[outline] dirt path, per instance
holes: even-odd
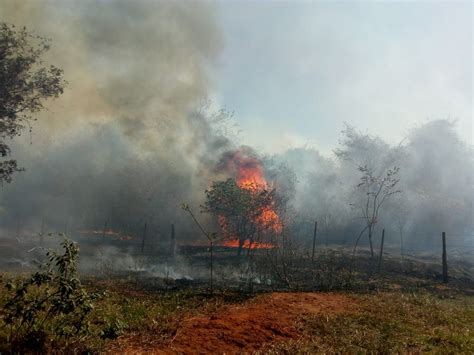
[[[182,321],[175,336],[170,343],[165,346],[158,344],[154,345],[151,339],[146,340],[137,335],[125,341],[126,346],[121,348],[121,353],[146,353],[167,354],[178,353],[193,354],[214,353],[221,354],[252,353],[270,343],[299,338],[300,336],[295,323],[300,316],[307,314],[329,313],[333,314],[350,310],[354,308],[353,300],[343,295],[330,293],[273,293],[258,297],[241,305],[234,305],[226,307],[218,313],[213,315],[203,315],[187,318]]]

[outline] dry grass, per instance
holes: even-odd
[[[470,354],[474,352],[474,304],[472,296],[465,296],[461,295],[444,298],[440,294],[436,295],[423,292],[413,293],[391,292],[351,295],[359,308],[358,312],[353,313],[330,315],[319,315],[315,317],[305,317],[300,320],[299,325],[302,335],[300,340],[276,344],[265,351],[272,353],[416,353],[422,352],[447,353],[463,353]]]
[[[314,316],[301,316],[296,324],[287,325],[295,328],[299,335],[260,350],[272,353],[342,353],[411,352],[474,353],[474,305],[472,277],[466,277],[464,269],[456,273],[454,269],[449,286],[441,287],[437,268],[423,263],[386,259],[381,272],[373,273],[366,258],[359,256],[352,276],[348,273],[347,258],[335,252],[329,252],[318,256],[316,263],[308,263],[305,259],[295,258],[286,270],[291,278],[293,290],[330,289],[349,298],[356,307],[357,312],[334,314],[321,314]],[[128,345],[120,341],[135,341],[138,347],[149,341],[154,346],[166,346],[175,336],[185,320],[202,314],[224,316],[227,305],[240,304],[256,294],[248,294],[238,291],[226,291],[227,284],[218,284],[219,289],[212,296],[196,282],[178,290],[167,288],[157,288],[151,284],[149,279],[130,281],[119,279],[104,281],[89,279],[84,281],[89,291],[105,291],[105,295],[97,301],[94,310],[88,317],[90,331],[88,335],[74,342],[74,352],[98,352],[106,350],[117,352]],[[6,292],[4,285],[11,276],[5,275],[0,278],[0,323]],[[269,291],[277,285],[260,285],[260,289]],[[0,349],[4,335],[0,324]],[[346,282],[349,274],[351,282]]]

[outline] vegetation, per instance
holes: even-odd
[[[88,323],[87,318],[93,308],[93,300],[97,298],[97,294],[89,294],[82,285],[78,277],[77,264],[79,250],[76,244],[66,239],[62,244],[65,253],[60,255],[53,251],[46,252],[47,260],[40,270],[25,279],[20,278],[9,282],[5,285],[7,293],[2,303],[2,311],[0,315],[0,320],[6,332],[2,334],[3,343],[8,347],[4,350],[12,349],[16,351],[45,351],[52,346],[60,345],[67,348],[88,333]]]
[[[217,219],[225,237],[238,240],[238,255],[248,240],[248,258],[230,256],[229,243],[217,246],[217,233],[211,233],[200,223],[186,203],[182,206],[209,241],[210,273],[207,279],[206,246],[190,245],[190,255],[175,256],[174,223],[172,229],[173,256],[161,254],[160,266],[153,255],[145,252],[146,233],[151,224],[147,217],[153,215],[150,208],[157,209],[160,222],[175,215],[161,208],[191,190],[178,188],[188,185],[194,169],[183,166],[175,170],[167,160],[150,163],[154,157],[123,163],[126,178],[120,178],[114,165],[90,177],[106,188],[94,195],[94,185],[84,187],[84,178],[98,160],[88,159],[84,169],[74,169],[72,175],[58,175],[62,181],[72,181],[69,190],[85,196],[65,193],[78,207],[58,214],[58,220],[71,211],[84,212],[84,221],[95,220],[106,212],[125,226],[133,219],[146,220],[139,256],[135,259],[133,231],[122,240],[107,241],[105,223],[100,242],[90,242],[94,252],[101,243],[126,250],[135,263],[135,269],[120,268],[121,275],[112,280],[80,279],[78,269],[79,247],[67,238],[62,244],[63,252],[47,251],[45,262],[31,275],[3,275],[0,280],[0,353],[97,352],[120,352],[122,344],[135,336],[142,342],[151,341],[155,350],[170,349],[184,322],[203,314],[204,331],[218,317],[228,322],[212,329],[227,342],[243,348],[247,337],[267,332],[265,351],[279,353],[364,353],[407,352],[474,353],[472,329],[474,318],[472,265],[450,268],[450,284],[440,287],[439,265],[407,258],[402,263],[388,253],[377,271],[374,267],[373,232],[385,213],[386,224],[399,231],[402,250],[404,228],[414,222],[437,233],[447,226],[460,237],[465,237],[469,219],[473,204],[463,191],[452,192],[452,186],[464,186],[470,175],[450,168],[450,160],[458,156],[457,168],[472,160],[471,151],[463,146],[454,134],[448,141],[456,150],[438,150],[439,142],[431,137],[440,137],[453,128],[439,121],[409,138],[409,144],[393,147],[378,138],[362,134],[347,125],[341,147],[335,151],[340,163],[321,158],[318,152],[311,150],[307,165],[312,168],[300,174],[308,185],[296,188],[296,174],[283,163],[268,170],[250,149],[227,151],[231,146],[224,133],[210,131],[209,123],[199,114],[182,126],[196,126],[197,137],[213,140],[213,145],[199,147],[203,157],[212,152],[209,164],[222,153],[222,159],[214,171],[237,177],[213,182],[201,210]],[[49,40],[0,22],[0,154],[5,160],[0,163],[0,183],[11,182],[13,174],[21,170],[14,158],[7,160],[12,151],[6,141],[22,134],[39,112],[45,109],[45,100],[62,95],[65,84],[62,70],[54,66],[45,66],[42,61],[49,48]],[[253,298],[258,292],[291,291],[324,291],[328,301],[336,293],[352,307],[340,307],[337,312],[312,304],[314,313],[296,307],[295,318],[282,318],[282,328],[297,328],[295,332],[283,333],[280,328],[254,328],[256,309],[260,319],[267,320],[268,311],[286,313],[293,300],[277,306],[269,300],[266,308],[236,307],[241,318],[229,316],[225,306]],[[315,229],[311,256],[305,244],[305,231],[297,235],[296,215],[304,217],[301,224],[312,225],[316,218],[325,233],[340,233],[343,240],[357,236],[350,265],[351,247],[322,247],[314,256]],[[407,199],[391,206],[386,201],[399,192],[399,169],[403,166],[403,190],[416,197],[417,205]],[[174,266],[186,259],[186,267],[199,269],[192,273],[195,281],[185,276],[168,276],[169,264]],[[34,186],[34,195],[57,196],[57,175],[53,183]],[[356,223],[346,204],[356,196],[362,224]],[[436,175],[443,178],[426,179],[442,166],[460,176]],[[360,251],[355,261],[357,245],[366,231],[370,249]],[[244,328],[242,340],[233,338],[232,328],[243,323],[252,325]],[[133,122],[127,118],[128,108],[120,122],[129,136]],[[132,208],[113,208],[109,195]],[[424,203],[421,217],[406,212]],[[17,218],[7,202],[4,207],[6,218]],[[157,180],[170,181],[164,189],[154,189]],[[167,269],[165,277],[158,277],[153,267]],[[157,171],[170,171],[172,175],[157,175],[172,178],[156,179]],[[258,243],[266,233],[273,243]],[[66,156],[74,165],[78,157],[66,152]],[[453,207],[449,215],[441,213],[444,206]],[[222,337],[221,329],[231,330],[228,338]],[[297,200],[300,205],[294,212],[290,203]],[[48,204],[43,203],[31,203],[32,209]],[[88,155],[73,147],[74,154]],[[146,177],[142,181],[127,172]],[[32,201],[25,192],[21,200]],[[226,114],[222,111],[213,119],[219,119]],[[272,184],[267,184],[264,177],[271,177]],[[204,288],[210,278],[210,292]],[[271,344],[278,335],[281,341]],[[184,156],[190,150],[180,149]],[[435,216],[448,216],[445,221]],[[302,293],[293,293],[298,300]],[[44,242],[42,228],[40,245]],[[117,192],[108,186],[118,186]],[[312,164],[319,160],[321,167]],[[436,203],[445,200],[450,204]]]
[[[334,315],[326,314],[311,318],[306,317],[301,319],[300,328],[304,335],[302,340],[278,344],[272,348],[269,352],[284,353],[417,353],[421,352],[448,353],[471,353],[474,349],[474,338],[472,334],[472,324],[474,324],[474,305],[470,297],[459,295],[443,298],[442,293],[438,295],[419,291],[415,293],[387,292],[352,295],[358,309],[354,312],[350,312]]]
[[[77,278],[77,246],[65,240],[63,254],[50,253],[45,267],[30,276],[11,277],[4,275],[0,282],[0,351],[50,351],[54,348],[66,351],[88,352],[106,351],[118,352],[135,342],[150,343],[157,349],[168,348],[185,320],[200,315],[225,317],[225,307],[254,297],[264,290],[329,290],[346,295],[355,306],[342,314],[322,313],[316,316],[302,316],[297,326],[302,338],[298,341],[292,340],[274,344],[264,351],[284,353],[341,352],[427,351],[450,352],[469,352],[474,346],[469,333],[474,314],[468,281],[456,282],[457,277],[453,269],[453,280],[449,287],[440,288],[432,269],[423,270],[421,264],[405,260],[403,266],[396,260],[387,259],[381,274],[370,273],[370,254],[358,255],[358,268],[351,283],[347,285],[348,273],[344,255],[329,251],[319,254],[313,264],[310,257],[296,253],[297,247],[287,247],[285,255],[280,250],[271,265],[268,260],[271,250],[263,250],[255,253],[253,259],[257,263],[252,288],[235,288],[231,292],[228,280],[222,283],[217,279],[213,294],[209,293],[202,283],[179,286],[178,280],[163,280],[163,288],[149,278],[110,276],[106,279],[87,278],[82,285]],[[217,254],[220,264],[230,257]],[[196,262],[201,262],[201,256],[195,255]],[[267,280],[273,280],[271,284],[261,285]],[[249,259],[234,258],[243,262]],[[42,303],[47,295],[52,296]]]
[[[43,37],[37,36],[26,30],[26,28],[16,29],[14,25],[0,23],[0,156],[5,157],[10,156],[10,148],[4,141],[19,135],[24,131],[25,127],[33,118],[33,114],[44,109],[44,99],[55,98],[62,94],[65,83],[62,78],[62,70],[54,66],[45,67],[42,62],[42,57],[49,49],[49,41]],[[16,160],[9,159],[0,163],[0,183],[11,182],[13,173],[21,170],[18,166]]]
[[[239,186],[235,179],[230,178],[224,181],[213,182],[211,187],[206,192],[206,200],[203,207],[203,211],[211,213],[219,218],[220,225],[225,235],[234,237],[239,240],[238,254],[240,254],[245,241],[248,240],[252,243],[262,228],[265,229],[272,227],[273,219],[266,220],[265,215],[265,211],[274,204],[275,191],[266,189],[256,185]]]
[[[380,209],[390,196],[391,196],[402,191],[395,189],[399,181],[398,175],[399,170],[398,166],[388,170],[385,175],[377,176],[371,169],[366,166],[363,167],[359,167],[359,170],[362,174],[361,180],[357,187],[363,192],[364,196],[360,206],[366,225],[357,239],[355,247],[356,247],[363,232],[367,230],[368,234],[371,256],[374,257],[373,243],[373,239],[372,239],[375,227],[377,225]]]
[[[194,312],[215,312],[226,304],[240,302],[248,297],[244,294],[227,291],[214,292],[212,296],[196,288],[163,293],[146,291],[142,288],[126,280],[102,281],[94,279],[88,279],[84,287],[92,294],[102,296],[94,299],[93,306],[84,318],[84,326],[80,333],[71,332],[67,338],[55,333],[59,318],[64,325],[65,317],[46,317],[42,323],[43,334],[36,332],[33,338],[31,332],[24,332],[25,336],[21,338],[23,342],[13,341],[10,335],[10,328],[5,325],[6,312],[1,310],[0,327],[0,352],[17,351],[39,351],[46,352],[56,349],[92,352],[105,350],[109,343],[121,335],[137,332],[143,334],[152,333],[157,344],[164,344],[174,336],[183,317]],[[11,291],[0,292],[0,308],[4,310],[4,305],[10,300],[12,295]],[[24,282],[25,278],[18,278],[15,282]],[[78,308],[73,314],[78,314]],[[29,304],[24,301],[21,305]],[[68,323],[69,327],[74,324]]]
[[[200,224],[189,207],[190,206],[185,203],[181,204],[181,208],[189,214],[194,222],[198,227],[202,233],[208,240],[209,244],[210,262],[210,288],[211,294],[213,291],[213,271],[214,267],[213,256],[213,247],[214,243],[217,238],[217,233],[213,232],[211,233],[205,230],[201,223]]]

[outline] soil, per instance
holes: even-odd
[[[350,311],[356,309],[353,300],[345,295],[330,293],[272,293],[263,295],[239,305],[228,306],[211,315],[190,316],[182,320],[173,339],[165,344],[153,340],[153,336],[141,334],[129,335],[118,339],[113,348],[121,353],[135,354],[139,353],[170,354],[230,354],[253,353],[271,344],[293,339],[298,339],[302,336],[297,327],[297,322],[303,315],[332,314]]]

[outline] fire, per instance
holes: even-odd
[[[217,168],[220,171],[224,171],[234,176],[239,186],[243,188],[268,188],[267,183],[264,177],[264,172],[260,162],[252,153],[248,148],[243,147],[241,150],[225,153],[222,158]]]
[[[259,159],[252,154],[249,150],[244,148],[238,151],[228,152],[223,158],[220,168],[235,176],[237,185],[243,189],[249,190],[256,193],[273,188],[273,186],[266,181],[264,174],[264,170]],[[261,208],[255,219],[255,221],[262,231],[271,230],[276,233],[282,232],[282,224],[279,216],[273,205],[269,205]],[[233,247],[239,247],[239,242],[236,236],[229,235],[227,232],[225,217],[220,216],[218,220],[221,227],[228,241],[223,245]],[[244,248],[271,248],[276,247],[272,244],[266,243],[251,243],[247,239],[244,244]]]
[[[264,177],[263,169],[259,161],[254,158],[247,158],[250,159],[237,170],[237,177],[236,179],[237,185],[243,189],[250,190],[257,192],[264,189],[268,189],[270,187]],[[282,225],[279,216],[272,206],[263,207],[256,219],[257,224],[261,226],[263,230],[269,228],[278,233],[282,231]]]
[[[245,165],[241,167],[241,168],[237,170],[237,175],[236,179],[237,183],[241,188],[248,189],[252,189],[267,188],[267,183],[264,177],[262,167],[255,162],[255,164]]]
[[[268,243],[252,242],[251,244],[249,240],[245,240],[243,245],[243,249],[272,249],[276,247],[274,244]],[[227,247],[238,248],[239,246],[239,240],[237,239],[233,239],[231,240],[223,241],[221,245]]]
[[[257,218],[258,224],[264,226],[268,226],[275,232],[280,233],[282,230],[282,224],[278,215],[272,208],[268,207],[265,207]]]

